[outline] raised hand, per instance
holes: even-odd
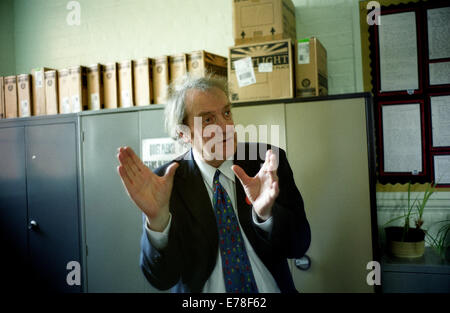
[[[140,159],[130,147],[119,147],[117,157],[120,163],[117,169],[118,173],[129,196],[148,218],[150,230],[161,231],[166,227],[169,220],[169,205],[170,197],[173,185],[174,175],[179,164],[175,162],[168,167],[164,176],[160,177],[152,172]]]
[[[249,177],[241,167],[237,165],[233,165],[232,168],[234,172],[241,182],[244,188],[246,195],[252,204],[255,211],[259,218],[266,221],[272,214],[272,207],[279,193],[278,177],[276,173],[278,162],[275,155],[271,149],[266,152],[266,158],[264,163],[259,172],[253,177]]]

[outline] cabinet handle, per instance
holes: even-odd
[[[33,221],[30,221],[28,228],[30,230],[37,231],[39,227],[37,222],[35,220],[31,220]]]

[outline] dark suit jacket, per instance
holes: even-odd
[[[155,287],[162,290],[171,289],[175,292],[200,292],[215,267],[218,248],[218,233],[214,212],[203,179],[190,151],[178,158],[154,171],[160,176],[164,175],[167,166],[175,161],[180,164],[176,172],[170,202],[170,210],[172,218],[167,247],[160,251],[151,246],[144,227],[141,243],[140,266],[147,280]],[[282,292],[296,292],[286,258],[301,258],[309,247],[311,238],[309,224],[305,215],[302,197],[294,182],[293,175],[284,151],[276,147],[257,144],[239,143],[238,151],[245,147],[245,160],[237,160],[235,155],[234,164],[241,166],[250,177],[256,175],[264,161],[259,158],[260,154],[258,150],[257,160],[249,160],[250,148],[264,149],[261,156],[265,156],[265,149],[279,149],[279,164],[277,172],[279,179],[279,194],[272,209],[273,219],[273,228],[269,234],[255,225],[252,219],[252,207],[245,202],[246,196],[240,181],[236,178],[236,196],[237,210],[241,226],[254,250],[273,276]]]

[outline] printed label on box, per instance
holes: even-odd
[[[310,52],[309,41],[307,42],[299,42],[298,45],[298,64],[309,64],[310,62]]]
[[[71,100],[72,104],[72,113],[80,112],[81,110],[80,100],[78,95],[73,95]]]
[[[273,72],[273,63],[269,62],[267,63],[259,63],[258,67],[258,71],[261,72]]]
[[[27,117],[30,116],[29,105],[28,100],[22,100],[21,103],[21,114],[23,117]]]
[[[130,91],[128,90],[122,90],[121,94],[122,100],[122,107],[130,107],[132,106],[131,103]]]
[[[234,61],[234,65],[236,72],[237,79],[239,87],[244,87],[256,83],[256,80],[254,71],[251,57],[247,57],[236,61]]]
[[[62,113],[71,113],[71,108],[70,104],[69,97],[64,97],[62,100]]]
[[[43,87],[44,75],[43,71],[39,71],[35,73],[36,82],[36,86],[37,88],[41,88]]]
[[[99,94],[98,93],[95,93],[91,94],[91,101],[92,107],[91,109],[95,110],[99,110],[100,108]]]

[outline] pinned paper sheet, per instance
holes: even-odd
[[[234,65],[236,70],[236,75],[239,87],[244,87],[256,83],[256,80],[251,57],[247,57],[233,62]]]

